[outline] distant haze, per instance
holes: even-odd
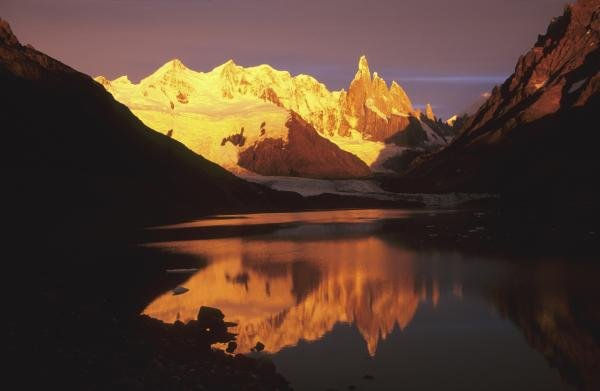
[[[113,78],[126,73],[135,82],[172,58],[178,58],[194,70],[209,70],[231,58],[241,65],[248,66],[268,63],[276,68],[313,75],[332,89],[346,88],[354,75],[359,56],[366,53],[372,71],[377,71],[388,83],[394,78],[404,87],[417,107],[431,101],[437,115],[445,118],[469,106],[482,94],[511,74],[518,57],[532,46],[538,34],[543,34],[551,18],[561,14],[565,0],[377,0],[319,0],[47,0],[1,0],[0,16],[8,21],[20,40],[92,76],[101,74]]]

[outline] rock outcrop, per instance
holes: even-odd
[[[18,40],[12,31],[9,24],[5,21],[1,19],[0,20],[0,42],[1,42],[5,45],[10,46],[14,46],[19,45],[19,41]]]
[[[600,77],[598,73],[598,45],[600,30],[600,4],[593,0],[581,0],[576,3],[566,7],[563,16],[553,19],[546,34],[540,36],[532,49],[518,60],[514,73],[499,87],[494,88],[489,98],[472,117],[467,125],[467,131],[463,138],[472,140],[485,132],[489,137],[500,138],[499,133],[506,133],[522,124],[530,123],[543,117],[572,107],[584,105],[597,91]],[[502,123],[508,118],[513,119],[507,123]]]
[[[407,128],[410,123],[409,117],[413,115],[412,103],[403,89],[394,81],[388,90],[386,82],[375,72],[372,76],[366,57],[361,55],[356,75],[351,83],[347,93],[342,96],[341,103],[343,117],[339,131],[339,135],[348,135],[351,129],[358,130],[364,138],[376,141],[384,141],[399,132]]]
[[[432,104],[428,103],[426,105],[425,114],[426,118],[432,121],[435,121],[436,119],[436,118],[431,105]]]
[[[353,154],[342,150],[332,142],[320,136],[314,128],[297,114],[292,111],[286,125],[288,129],[287,143],[281,139],[263,138],[247,149],[240,153],[239,162],[240,166],[249,170],[264,175],[277,176],[296,176],[312,178],[348,178],[365,177],[370,174],[369,167]]]

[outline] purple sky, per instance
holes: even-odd
[[[372,71],[376,71],[389,82],[394,78],[403,85],[416,106],[431,101],[438,116],[446,117],[469,106],[478,96],[500,82],[512,72],[518,56],[530,48],[539,34],[543,33],[552,17],[561,14],[564,0],[230,0],[0,0],[0,16],[9,22],[22,43],[27,43],[90,75],[103,74],[110,78],[126,73],[135,82],[172,58],[179,58],[191,69],[208,70],[232,57],[240,65],[250,66],[265,63],[291,72],[311,74],[333,89],[346,88],[355,72],[359,55],[366,54]]]

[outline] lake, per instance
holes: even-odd
[[[567,390],[597,386],[599,361],[597,262],[582,261],[564,256],[521,257],[476,250],[461,250],[460,241],[484,241],[490,236],[483,212],[384,210],[337,211],[219,216],[185,223],[147,229],[153,239],[142,245],[162,251],[165,257],[185,255],[197,260],[197,270],[184,270],[179,285],[188,289],[184,294],[162,293],[149,303],[142,313],[169,323],[194,319],[200,306],[218,307],[226,316],[225,320],[239,324],[230,330],[238,334],[236,352],[269,357],[296,390],[338,389],[481,390]],[[454,229],[435,225],[438,216],[454,216],[462,221],[459,232],[443,232]],[[410,225],[400,230],[397,224],[424,220],[419,240],[403,240],[412,235]],[[451,235],[459,244],[451,247],[437,246],[438,237]],[[259,340],[266,347],[262,353],[250,352]]]

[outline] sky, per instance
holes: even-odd
[[[372,71],[376,71],[387,81],[398,80],[418,108],[430,101],[438,117],[446,118],[463,110],[512,73],[518,57],[531,47],[553,17],[561,14],[566,0],[94,0],[0,0],[0,17],[8,21],[19,39],[91,76],[104,75],[112,79],[126,73],[132,81],[138,81],[172,58],[179,58],[192,70],[207,71],[229,59],[243,66],[265,64],[297,74],[303,73],[312,75],[332,89],[347,88],[356,71],[359,55],[366,54]]]

